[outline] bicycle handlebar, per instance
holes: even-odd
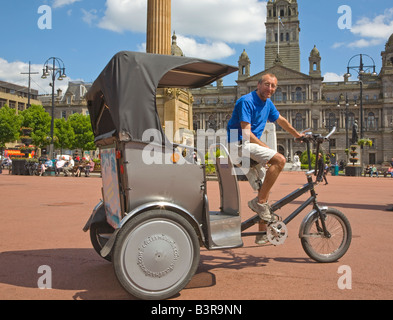
[[[325,137],[320,134],[314,134],[307,129],[301,132],[304,136],[300,138],[295,138],[295,141],[298,142],[308,142],[312,141],[319,142],[321,143],[329,140],[336,130],[336,127],[333,127],[333,129]]]

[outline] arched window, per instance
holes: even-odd
[[[295,122],[294,125],[295,129],[299,131],[303,130],[303,118],[301,113],[297,113],[295,118]]]
[[[273,101],[279,103],[283,101],[283,96],[282,89],[280,88],[278,88],[275,93],[273,99]]]
[[[224,125],[223,123],[225,130],[227,127],[228,123],[231,118],[231,115],[226,115],[224,122]]]
[[[367,129],[370,130],[377,130],[377,121],[375,117],[375,114],[372,112],[371,111],[368,115],[367,120]]]
[[[337,125],[337,121],[336,116],[334,113],[329,113],[327,127],[328,131],[331,131],[332,128]]]
[[[354,113],[350,112],[349,114],[348,112],[348,130],[350,130],[354,127],[353,126],[355,120],[355,116]]]
[[[208,120],[206,124],[206,129],[210,129],[217,130],[217,126],[216,117],[215,115],[211,115]]]

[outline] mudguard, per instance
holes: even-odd
[[[307,222],[311,219],[312,219],[315,214],[318,214],[318,211],[315,209],[314,208],[311,212],[306,215],[301,224],[299,228],[299,237],[300,239],[303,238],[304,234],[304,228]],[[319,209],[323,212],[328,210],[328,207],[320,207]]]
[[[183,208],[175,204],[166,202],[151,202],[153,203],[148,203],[136,208],[124,217],[120,224],[119,228],[112,234],[110,238],[101,251],[101,256],[105,258],[105,257],[111,253],[114,244],[118,233],[123,226],[131,219],[136,216],[146,211],[158,208],[164,208],[171,211],[181,214],[192,223],[200,239],[200,241],[204,243],[205,239],[201,227],[195,218],[187,211]]]
[[[105,209],[103,204],[104,204],[102,200],[100,200],[100,202],[94,208],[92,213],[83,229],[84,232],[87,232],[90,228],[90,227],[93,223],[102,222],[106,221],[106,214]]]

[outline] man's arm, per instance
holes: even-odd
[[[277,121],[277,122],[283,129],[289,133],[295,138],[300,138],[304,135],[301,134],[295,129],[293,127],[285,118],[280,115]]]

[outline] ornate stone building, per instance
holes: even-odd
[[[280,112],[299,131],[309,128],[316,133],[326,134],[334,126],[338,127],[329,144],[324,144],[325,152],[334,154],[334,161],[346,160],[346,149],[351,145],[352,129],[355,119],[360,124],[360,103],[363,107],[363,117],[364,137],[373,140],[373,147],[364,147],[363,164],[379,164],[392,160],[393,154],[393,34],[389,39],[382,54],[382,68],[379,74],[362,73],[359,81],[349,81],[347,76],[340,82],[325,82],[321,74],[322,56],[315,45],[309,54],[309,73],[305,74],[300,72],[299,27],[297,0],[270,0],[267,5],[265,60],[265,70],[251,76],[251,60],[245,50],[241,53],[238,63],[239,69],[237,86],[223,86],[221,81],[214,85],[191,91],[194,97],[193,112],[194,130],[223,129],[218,135],[224,136],[224,130],[232,114],[235,102],[243,95],[256,89],[258,81],[265,72],[277,75],[279,86],[272,99]],[[277,126],[277,140],[278,150],[290,160],[295,153],[303,152],[305,147],[301,144],[295,143],[289,134]],[[279,16],[288,31],[278,33]],[[360,99],[360,81],[362,82],[362,99]],[[278,39],[280,39],[280,53],[278,56]]]
[[[66,119],[73,114],[77,113],[85,115],[89,115],[86,98],[85,97],[92,84],[79,81],[70,81],[67,89],[65,93],[63,94],[62,90],[59,89],[55,98],[55,104],[54,115],[55,119],[59,119],[63,118]],[[43,95],[38,97],[47,113],[51,114],[52,104],[52,95]]]

